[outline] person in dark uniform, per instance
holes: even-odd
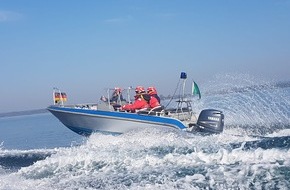
[[[122,89],[118,87],[115,87],[114,91],[110,100],[110,103],[116,104],[117,103],[119,104],[123,101],[127,101],[123,98],[122,93]]]

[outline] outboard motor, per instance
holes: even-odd
[[[204,109],[206,110],[202,110],[199,116],[196,124],[193,130],[193,131],[211,134],[216,133],[220,133],[223,131],[224,123],[224,115],[222,112],[222,111],[211,109]]]

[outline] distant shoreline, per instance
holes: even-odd
[[[19,111],[8,112],[4,113],[0,113],[0,118],[7,117],[21,116],[24,115],[31,115],[44,113],[48,113],[49,112],[45,109],[35,109],[35,110]]]

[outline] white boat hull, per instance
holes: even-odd
[[[174,118],[159,116],[145,115],[133,113],[110,111],[96,110],[84,109],[68,107],[55,106],[51,106],[47,109],[56,117],[67,127],[73,131],[79,134],[85,135],[89,135],[94,132],[99,131],[113,133],[124,133],[133,130],[157,126],[165,128],[186,129],[187,127],[180,121]]]

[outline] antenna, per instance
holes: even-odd
[[[110,111],[110,104],[111,106],[110,97],[110,88],[108,88],[107,91],[107,95],[108,107]]]
[[[130,97],[131,99],[130,94],[131,89],[132,89],[134,88],[131,86],[127,88],[127,100],[130,104],[131,102]]]
[[[55,94],[58,89],[55,87],[53,89],[53,105],[57,104],[56,103],[55,96]]]

